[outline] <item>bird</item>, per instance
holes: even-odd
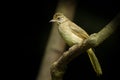
[[[69,45],[67,46],[72,46],[76,44],[82,44],[84,40],[88,38],[89,36],[87,32],[79,26],[67,18],[63,13],[58,12],[53,15],[53,19],[50,20],[50,22],[57,23],[58,31],[63,39],[66,43],[67,44]],[[87,50],[86,51],[88,55],[94,70],[98,76],[101,75],[102,75],[102,71],[101,66],[97,58],[97,57],[94,52],[92,48],[90,48]]]

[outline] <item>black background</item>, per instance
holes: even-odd
[[[22,28],[24,39],[24,43],[22,47],[21,46],[22,50],[24,47],[24,54],[19,54],[19,52],[18,51],[18,56],[20,55],[21,57],[17,63],[18,63],[18,66],[12,68],[15,68],[15,70],[18,70],[16,74],[19,75],[22,80],[26,79],[27,80],[35,80],[38,73],[38,69],[39,69],[42,58],[43,57],[45,48],[47,44],[48,38],[50,34],[51,27],[51,23],[49,23],[49,20],[53,18],[52,17],[55,12],[55,10],[57,6],[58,1],[56,0],[46,0],[42,1],[34,1],[22,2],[19,9],[21,9],[20,12],[20,16],[22,16],[22,22],[26,24],[22,24],[21,28]],[[119,31],[117,28],[117,31],[113,34],[101,44],[97,47],[95,49],[96,54],[98,57],[102,67],[103,71],[103,75],[100,77],[96,77],[96,75],[91,66],[88,56],[85,54],[80,55],[79,57],[74,60],[69,64],[68,65],[67,71],[64,77],[64,80],[104,80],[115,79],[119,78],[118,73],[119,75],[119,66],[118,68],[119,62],[119,40]],[[90,34],[96,32],[97,32],[101,29],[111,20],[112,20],[119,11],[119,3],[114,0],[76,0],[77,4],[75,15],[74,22],[79,25],[84,26],[83,28]],[[16,63],[17,62],[13,63],[16,64]]]

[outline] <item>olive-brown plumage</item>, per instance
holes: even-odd
[[[61,13],[55,13],[55,15],[54,15],[52,20],[49,22],[54,22],[58,24],[58,30],[60,34],[65,41],[69,46],[72,46],[76,44],[82,44],[83,40],[84,40],[89,37],[89,36],[85,30],[84,30],[80,27],[71,21]],[[102,70],[99,62],[95,54],[92,49],[93,48],[91,48],[87,50],[87,52],[89,56],[91,62],[94,69],[97,74],[97,75],[101,75],[102,74]]]

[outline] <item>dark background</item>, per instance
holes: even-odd
[[[42,58],[43,57],[45,48],[47,44],[48,38],[50,34],[51,27],[51,23],[49,23],[49,20],[53,18],[52,17],[55,12],[56,7],[58,2],[57,0],[43,0],[45,1],[33,2],[23,2],[21,12],[20,12],[24,18],[22,19],[25,24],[22,25],[22,27],[24,31],[24,45],[21,47],[24,48],[24,53],[20,59],[19,64],[20,65],[18,69],[23,73],[19,74],[22,79],[22,80],[26,79],[27,80],[35,80],[38,73],[38,69],[39,69]],[[97,47],[95,48],[95,52],[101,64],[103,70],[103,74],[100,78],[95,76],[97,75],[95,73],[93,70],[87,54],[83,54],[78,57],[69,64],[68,65],[67,71],[64,77],[64,80],[104,80],[115,79],[119,78],[118,73],[119,75],[119,66],[118,68],[119,62],[119,41],[118,43],[119,37],[119,31],[117,28],[117,31],[113,34],[101,44]],[[77,5],[75,13],[75,17],[73,21],[84,29],[90,34],[97,32],[103,28],[110,20],[112,20],[119,11],[119,3],[114,0],[76,0]]]

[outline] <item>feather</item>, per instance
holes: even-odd
[[[72,32],[79,37],[85,39],[89,37],[90,36],[86,33],[88,32],[84,32],[86,31],[81,28],[77,26],[77,25],[70,21],[69,23],[69,27],[70,27]]]

